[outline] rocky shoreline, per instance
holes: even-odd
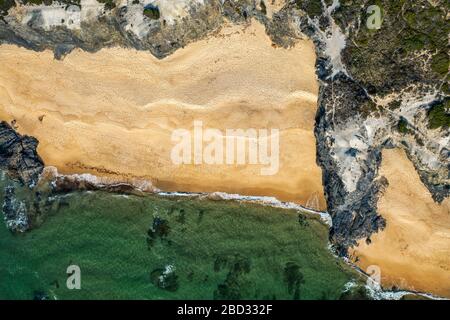
[[[0,19],[0,43],[10,43],[38,51],[51,49],[59,60],[76,47],[93,53],[105,47],[118,46],[149,51],[158,58],[163,58],[191,42],[204,38],[218,30],[225,21],[246,25],[249,19],[255,19],[264,25],[275,46],[287,48],[300,38],[307,37],[315,41],[317,57],[317,74],[320,85],[319,106],[316,118],[316,133],[318,162],[323,170],[323,180],[329,213],[334,221],[329,235],[340,255],[346,256],[348,248],[356,244],[359,239],[370,241],[370,235],[385,228],[385,220],[377,213],[377,202],[387,184],[386,179],[378,176],[383,148],[404,148],[436,202],[440,202],[450,195],[450,136],[446,107],[449,102],[449,75],[437,68],[435,60],[449,47],[432,39],[420,49],[410,48],[411,43],[389,38],[383,31],[366,31],[363,20],[369,2],[363,0],[342,4],[338,1],[324,1],[319,7],[315,1],[287,1],[283,8],[270,18],[265,15],[259,3],[252,0],[224,1],[205,0],[203,5],[191,0],[184,16],[173,22],[162,19],[154,20],[139,16],[137,9],[144,6],[143,2],[120,4],[109,10],[95,1],[97,13],[81,23],[79,28],[72,29],[64,26],[48,27],[41,11],[47,8],[14,7]],[[37,142],[34,138],[19,135],[7,123],[2,123],[0,130],[1,169],[7,170],[10,176],[32,189],[36,184],[44,165],[36,152]],[[424,29],[430,21],[428,17],[419,16],[419,4],[435,16],[433,23],[438,23],[449,9],[443,5],[436,8],[426,1],[407,9],[385,1],[381,1],[387,9],[382,28],[410,28],[402,38],[415,36],[416,25],[407,18],[410,13],[416,14]],[[23,221],[23,206],[10,205],[14,193],[8,189],[4,207],[5,218]],[[444,124],[436,129],[429,126],[429,116],[433,109],[444,105]],[[59,181],[60,192],[67,192],[79,188],[88,190],[95,187],[86,183],[76,186]],[[142,18],[136,30],[136,15]],[[417,55],[424,55],[418,64]],[[377,41],[371,40],[378,33]],[[122,191],[111,188],[112,192]]]
[[[38,180],[39,176],[43,169],[44,164],[37,152],[37,148],[38,142],[35,138],[27,136],[23,136],[16,132],[12,126],[5,122],[0,122],[0,170],[6,170],[11,177],[17,179],[21,183],[32,188]]]

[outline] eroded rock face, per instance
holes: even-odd
[[[93,52],[108,46],[119,46],[148,50],[160,59],[191,42],[205,37],[219,28],[225,19],[237,23],[244,23],[253,17],[263,24],[275,45],[288,47],[305,34],[315,42],[317,54],[317,74],[321,85],[315,133],[317,140],[318,161],[323,170],[323,177],[328,209],[333,219],[331,238],[341,254],[346,254],[347,248],[385,227],[385,222],[376,210],[376,204],[387,183],[378,173],[383,148],[404,148],[436,202],[449,197],[450,189],[449,170],[450,134],[448,125],[449,85],[448,60],[449,9],[443,1],[378,1],[383,8],[383,23],[380,30],[368,30],[365,24],[367,7],[373,3],[367,0],[341,1],[291,0],[269,18],[255,0],[217,0],[185,1],[184,11],[167,17],[162,9],[159,19],[143,17],[144,6],[153,1],[116,1],[113,9],[106,9],[95,1],[81,2],[82,19],[79,26],[52,25],[42,12],[49,9],[49,5],[36,8],[12,6],[0,21],[0,42],[17,44],[33,50],[52,49],[58,59],[77,47]],[[6,142],[18,140],[17,136],[10,128],[1,130],[5,136],[3,153],[10,164],[4,167],[15,173],[25,182],[32,181],[39,168],[33,154],[21,153],[21,144]],[[35,149],[36,140],[26,137],[28,150]],[[443,106],[435,122],[436,112],[431,112],[436,105]],[[95,13],[83,15],[83,5]],[[8,154],[23,155],[18,158]],[[430,113],[434,122],[430,125]]]
[[[213,0],[185,0],[169,1],[145,0],[111,1],[115,4],[113,9],[95,0],[82,0],[78,2],[47,2],[37,6],[29,6],[25,1],[17,6],[13,4],[0,20],[0,43],[10,43],[39,51],[47,49],[53,50],[57,59],[61,58],[75,48],[80,48],[86,51],[95,52],[105,47],[118,46],[150,51],[156,57],[163,58],[189,43],[203,38],[220,27],[225,19],[237,23],[243,23],[253,17],[270,26],[276,43],[282,46],[291,45],[296,36],[293,28],[287,28],[286,14],[282,12],[270,20],[257,2],[250,0],[229,1]],[[149,5],[160,11],[158,18],[148,16],[144,12]]]
[[[385,221],[377,211],[377,202],[388,181],[378,174],[381,161],[381,152],[383,148],[399,147],[404,149],[436,201],[440,201],[449,196],[449,125],[431,129],[427,115],[434,104],[448,104],[448,74],[443,76],[433,65],[434,53],[446,49],[448,44],[435,47],[439,36],[430,35],[429,44],[424,44],[422,51],[409,50],[403,39],[391,31],[410,27],[410,36],[415,34],[415,29],[402,19],[397,19],[400,10],[415,14],[420,12],[414,3],[409,9],[406,5],[402,9],[388,1],[381,2],[388,13],[384,16],[384,26],[378,31],[368,31],[361,19],[367,16],[365,11],[370,2],[364,1],[345,2],[342,6],[337,0],[306,18],[300,18],[301,29],[315,41],[318,57],[317,69],[321,85],[319,108],[316,120],[316,134],[318,150],[318,161],[322,167],[329,212],[334,220],[330,235],[339,252],[345,255],[348,247],[356,244],[355,240],[366,238],[370,243],[370,235],[385,227]],[[423,1],[422,5],[440,22],[447,16],[448,9],[442,6],[432,6]],[[306,1],[295,1],[300,7]],[[430,24],[424,17],[423,24]],[[418,59],[421,54],[427,58]],[[448,26],[443,28],[449,33]]]

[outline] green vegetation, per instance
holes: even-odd
[[[45,3],[44,1],[46,0],[22,0],[23,4],[28,5],[32,5],[32,4],[36,5],[40,5]],[[51,4],[51,1],[50,2]]]
[[[424,49],[430,50],[432,52],[439,52],[432,57],[431,67],[434,72],[442,76],[445,76],[449,70],[448,39],[448,35],[450,32],[450,27],[446,19],[447,14],[443,8],[437,7],[430,7],[425,10],[418,10],[413,5],[413,8],[408,10],[404,13],[404,17],[407,23],[409,35],[405,39],[403,43],[406,50],[409,51]]]
[[[344,293],[340,298],[342,300],[365,300],[369,299],[367,292],[367,291],[364,287],[358,286],[356,286],[352,288]]]
[[[388,107],[392,110],[398,109],[401,105],[401,101],[399,100],[395,100],[391,102],[388,105]]]
[[[296,0],[295,4],[298,9],[301,9],[305,11],[310,17],[314,17],[318,16],[322,14],[322,5],[321,1],[313,0]]]
[[[267,10],[264,0],[261,0],[260,3],[261,10],[262,14],[267,15]]]
[[[371,3],[378,5],[382,11],[383,21],[380,30],[370,30],[366,28],[364,23],[357,33],[350,33],[351,41],[347,41],[347,47],[344,54],[344,60],[353,77],[366,88],[373,86],[376,94],[385,94],[413,82],[421,81],[425,82],[430,81],[436,83],[448,72],[449,65],[448,46],[448,35],[450,31],[450,25],[447,20],[447,13],[444,5],[434,6],[425,0],[413,1],[400,0],[398,1],[378,0]],[[365,22],[368,17],[366,11],[368,5],[366,1],[352,0],[354,1],[341,1],[341,6],[334,14],[336,21],[344,31],[356,17],[361,16],[361,21]],[[433,55],[430,65],[432,72],[424,73],[412,54],[419,50],[427,50]],[[448,87],[444,86],[444,91]]]
[[[4,14],[3,15],[7,14],[7,12],[11,7],[15,6],[15,0],[0,0],[0,14]],[[40,5],[44,4],[47,5],[51,5],[53,1],[54,0],[22,0],[21,2],[26,5]],[[101,3],[105,3],[105,9],[110,10],[114,8],[115,8],[116,4],[115,5],[115,0],[97,0]],[[80,5],[81,1],[79,0],[59,0],[60,3],[63,3],[68,5],[72,4],[76,5]]]
[[[406,51],[409,51],[420,50],[424,48],[427,41],[428,40],[426,36],[422,34],[411,34],[406,36],[405,36],[402,41],[402,47],[406,49]]]
[[[431,67],[433,71],[443,76],[445,76],[449,71],[449,65],[450,63],[449,58],[449,54],[445,52],[441,52],[433,56]]]
[[[149,5],[144,8],[144,15],[153,20],[157,20],[160,19],[160,12],[158,7],[150,5]]]
[[[76,193],[64,198],[65,205],[56,206],[48,212],[47,220],[38,228],[24,234],[11,235],[2,222],[0,229],[0,299],[56,298],[61,299],[245,299],[339,299],[345,284],[358,276],[347,266],[332,255],[328,249],[328,229],[315,217],[306,215],[304,219],[299,219],[298,212],[261,206],[233,202],[161,198],[152,196],[144,197],[114,195],[101,192]],[[67,290],[66,285],[66,270],[69,265],[78,265],[81,270],[81,290]]]
[[[402,118],[398,121],[397,128],[400,133],[405,134],[411,133],[410,129],[408,127],[408,123],[406,119]]]
[[[448,129],[450,126],[450,99],[447,99],[443,101],[436,104],[431,107],[428,111],[429,126],[431,129],[444,128]]]
[[[15,1],[13,0],[0,0],[0,15],[8,14],[7,13],[7,12],[11,7],[15,6]]]
[[[5,13],[13,6],[15,6],[15,1],[13,0],[0,0],[0,13]],[[51,5],[53,1],[54,0],[23,0],[21,1],[23,4],[30,5],[40,5],[44,4],[47,5]],[[115,1],[116,0],[97,0],[101,3],[105,3],[105,8],[110,10],[116,6]],[[79,0],[59,0],[60,3],[80,5],[81,1]]]
[[[105,5],[105,9],[110,10],[116,7],[115,1],[113,0],[98,0],[98,2],[106,4]]]
[[[53,1],[54,0],[22,0],[22,3],[29,5],[33,5],[31,4],[37,5],[41,5],[43,4],[47,5],[51,5]],[[74,3],[79,4],[80,2],[80,0],[69,1],[65,1],[63,0],[59,2],[66,3]]]

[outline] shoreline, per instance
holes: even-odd
[[[300,212],[307,213],[317,217],[329,229],[332,225],[331,216],[325,211],[319,211],[305,207],[297,203],[282,201],[274,197],[231,194],[224,192],[184,192],[156,190],[152,191],[145,191],[134,185],[122,182],[123,183],[97,184],[98,190],[83,190],[75,189],[71,192],[64,194],[69,197],[73,192],[88,192],[103,191],[111,193],[117,193],[117,196],[156,196],[166,198],[185,198],[212,201],[228,201],[240,203],[246,203],[288,210],[294,210]],[[399,300],[408,295],[415,295],[434,300],[449,300],[448,297],[442,296],[429,292],[417,291],[399,287],[394,290],[375,284],[371,286],[366,285],[370,296],[376,300],[384,299],[391,300]],[[367,279],[371,277],[360,266],[349,258],[339,257],[333,249],[330,242],[328,248],[333,255],[344,262],[350,267]],[[129,192],[121,192],[104,190],[103,188],[114,187],[131,187],[133,191]],[[60,178],[66,178],[72,176],[59,175]],[[75,177],[80,175],[71,175]],[[90,178],[89,182],[93,182]],[[135,191],[140,193],[139,195]]]
[[[100,191],[113,192],[136,195],[140,193],[144,195],[157,195],[165,197],[178,197],[203,198],[214,201],[219,200],[242,202],[264,205],[276,208],[289,209],[301,211],[318,216],[329,228],[332,224],[331,218],[327,212],[309,208],[295,202],[284,201],[273,196],[247,195],[223,192],[224,191],[202,192],[176,191],[164,190],[154,187],[151,181],[141,180],[135,180],[133,183],[108,180],[103,177],[99,177],[89,174],[73,174],[71,175],[59,174],[56,168],[52,167],[45,167],[37,186],[42,186],[50,182],[57,192],[61,192],[61,190],[73,192],[78,191]]]
[[[316,54],[311,40],[299,40],[291,49],[274,48],[262,24],[255,21],[246,26],[226,25],[218,33],[180,49],[160,61],[149,53],[117,48],[103,49],[94,54],[75,49],[61,61],[54,60],[52,53],[47,51],[37,53],[10,45],[0,45],[0,64],[7,66],[0,71],[0,118],[10,122],[14,120],[19,133],[35,137],[39,142],[37,151],[46,165],[56,167],[61,174],[91,173],[124,181],[136,179],[152,180],[158,188],[171,191],[178,190],[195,192],[210,191],[275,196],[284,201],[295,201],[305,206],[311,198],[316,209],[324,210],[326,205],[322,183],[322,170],[316,161],[316,145],[314,130],[319,85],[315,73]],[[259,174],[267,165],[258,164],[230,165],[216,165],[174,164],[170,156],[175,143],[170,140],[175,129],[191,130],[195,121],[202,121],[205,127],[224,132],[228,129],[278,129],[280,134],[279,170],[274,175],[266,176]]]

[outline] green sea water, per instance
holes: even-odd
[[[193,199],[172,199],[155,196],[128,196],[98,192],[80,192],[64,197],[57,208],[50,209],[42,226],[23,234],[13,234],[0,222],[0,299],[28,299],[47,297],[51,299],[339,299],[346,283],[358,277],[351,269],[332,255],[328,248],[328,229],[317,217],[300,214],[296,211],[234,202]],[[81,290],[69,290],[66,285],[69,265],[79,266],[81,273]]]

